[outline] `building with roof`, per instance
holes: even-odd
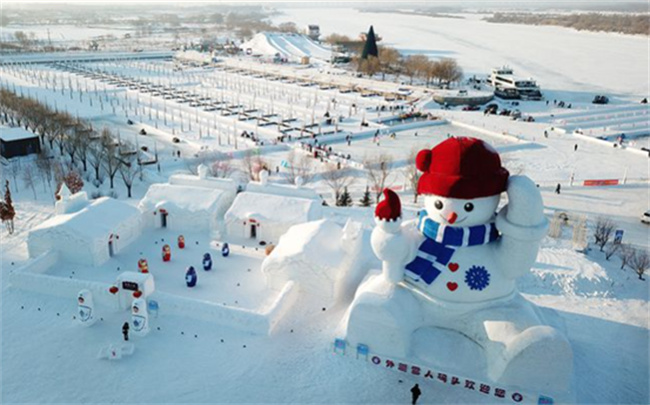
[[[40,153],[41,149],[40,140],[37,135],[21,127],[12,127],[0,126],[0,155],[8,159],[14,157]]]
[[[29,257],[34,258],[49,251],[57,251],[61,258],[67,261],[92,266],[99,266],[121,251],[140,236],[142,231],[142,216],[140,211],[135,207],[125,202],[106,197],[99,198],[93,201],[89,201],[85,192],[81,192],[71,195],[62,192],[56,208],[56,215],[30,230],[27,239]]]
[[[225,225],[228,236],[240,239],[251,239],[266,243],[277,242],[282,235],[287,232],[291,226],[323,218],[322,202],[315,190],[289,185],[269,184],[267,180],[268,172],[261,172],[261,182],[251,182],[247,184],[245,191],[238,193],[231,207],[225,214]]]
[[[199,170],[199,176],[181,174],[171,176],[168,183],[151,185],[138,207],[144,215],[145,226],[155,228],[168,228],[180,231],[207,231],[219,233],[223,230],[223,221],[224,215],[234,200],[238,185],[230,179],[223,179],[211,178],[207,176],[207,167],[203,166]]]

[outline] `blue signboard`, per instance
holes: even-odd
[[[614,242],[614,244],[620,244],[622,241],[624,230],[620,229],[619,229],[615,231]]]

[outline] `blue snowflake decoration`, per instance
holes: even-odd
[[[469,286],[471,290],[478,290],[480,291],[484,289],[489,285],[490,279],[490,275],[488,271],[482,266],[473,266],[468,270],[466,271],[465,278],[465,283]]]

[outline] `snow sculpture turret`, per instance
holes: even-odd
[[[406,359],[413,354],[412,339],[417,329],[430,328],[457,332],[459,339],[469,339],[483,349],[489,378],[495,381],[525,386],[532,381],[539,387],[558,389],[567,388],[572,376],[572,351],[566,338],[543,320],[535,305],[526,300],[516,291],[515,279],[529,271],[536,258],[540,241],[548,230],[541,195],[533,182],[525,176],[511,176],[502,166],[498,153],[483,141],[471,138],[450,138],[430,150],[419,151],[415,164],[422,173],[417,192],[424,196],[424,206],[416,221],[403,222],[399,197],[389,189],[384,191],[384,199],[377,207],[371,242],[373,250],[382,263],[382,274],[369,277],[358,290],[347,317],[347,340],[353,344],[366,343],[372,352]],[[432,341],[426,352],[417,354],[430,359],[451,349]],[[508,195],[508,204],[495,215],[502,191]]]
[[[64,182],[61,185],[59,190],[56,195],[58,199],[55,203],[55,213],[59,215],[71,213],[78,211],[85,207],[89,202],[86,192],[82,191],[72,194],[70,190]]]
[[[268,182],[269,172],[266,170],[262,169],[259,173],[259,181],[260,185],[265,186]]]
[[[72,194],[64,181],[61,185],[61,186],[57,195],[61,201],[68,201],[70,197]]]
[[[200,164],[197,169],[197,171],[199,179],[205,179],[207,178],[209,174],[209,170],[208,166],[204,164]]]

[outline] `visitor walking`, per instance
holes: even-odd
[[[561,186],[561,185],[562,184],[558,183],[555,189],[555,193],[558,194],[560,194]]]
[[[416,405],[416,403],[421,394],[421,391],[418,384],[417,383],[411,388],[412,400],[412,405]]]
[[[127,322],[125,322],[122,327],[122,330],[124,341],[128,341],[129,339],[128,335],[129,331],[129,323]]]
[[[577,151],[578,147],[578,144],[574,144],[574,152]]]

